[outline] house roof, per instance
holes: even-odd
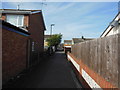
[[[49,38],[55,34],[51,35],[44,35],[44,38]]]
[[[0,9],[0,13],[7,14],[12,14],[12,13],[16,14],[14,13],[19,14],[29,14],[38,13],[42,11],[40,10],[28,10],[16,9]]]
[[[89,40],[93,40],[95,38],[84,38],[85,41]]]
[[[64,42],[72,42],[72,40],[64,40]]]
[[[85,41],[81,38],[72,38],[73,42],[76,43],[82,42]]]
[[[26,15],[31,14],[41,13],[40,15],[42,15],[42,11],[43,10],[30,10],[16,9],[0,9],[0,15],[1,13],[4,14],[24,14],[22,15],[28,14]],[[45,24],[43,19],[43,15],[42,18],[44,30],[46,30]]]
[[[111,31],[113,27],[112,27],[110,23],[109,25],[101,35],[100,37],[104,36],[103,35],[105,36]],[[116,20],[120,20],[120,11],[116,16],[112,21],[112,22]],[[105,34],[106,35],[104,35],[104,34]]]
[[[0,26],[2,26],[2,28],[5,28],[10,30],[11,31],[12,31],[26,35],[30,35],[31,34],[26,31],[22,29],[11,24],[5,21],[1,20],[0,19],[0,24],[3,24],[1,25]]]
[[[79,43],[85,41],[92,40],[94,38],[72,38],[74,44],[75,43]]]
[[[51,35],[44,35],[44,38],[50,38]]]

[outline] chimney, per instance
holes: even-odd
[[[17,8],[18,11],[20,9],[20,5],[18,3]]]
[[[82,36],[82,39],[84,39],[84,36]]]

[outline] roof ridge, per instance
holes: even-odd
[[[41,10],[36,10],[34,9],[35,10],[30,9],[32,10],[28,9],[0,9],[1,10],[8,10],[19,11],[43,11]]]

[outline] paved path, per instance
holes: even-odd
[[[40,64],[36,66],[30,71],[28,72],[24,75],[20,77],[20,78],[13,82],[13,84],[9,84],[8,87],[17,88],[75,88],[79,87],[76,85],[79,83],[76,83],[76,79],[72,77],[74,77],[75,76],[71,73],[72,71],[72,70],[69,63],[68,62],[64,53],[62,52],[56,52],[58,53],[54,53],[56,54],[52,56],[47,60],[46,60]]]

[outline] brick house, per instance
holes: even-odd
[[[68,51],[71,52],[72,40],[64,40],[64,52],[67,53]]]
[[[42,11],[40,10],[27,10],[11,9],[1,9],[0,11],[2,12],[1,19],[14,25],[25,30],[26,31],[28,31],[31,35],[29,37],[29,41],[28,41],[30,49],[29,47],[29,61],[28,59],[29,63],[29,67],[38,62],[39,62],[40,58],[40,57],[44,51],[44,30],[46,29],[45,26],[42,14]]]
[[[2,13],[0,16],[0,22],[2,22],[0,26],[1,26],[2,40],[2,64],[3,78],[2,78],[3,83],[4,83],[10,79],[12,77],[13,77],[21,72],[26,69],[38,63],[39,62],[44,51],[44,36],[45,26],[41,10],[26,10],[8,9],[0,9],[0,13],[1,11]]]

